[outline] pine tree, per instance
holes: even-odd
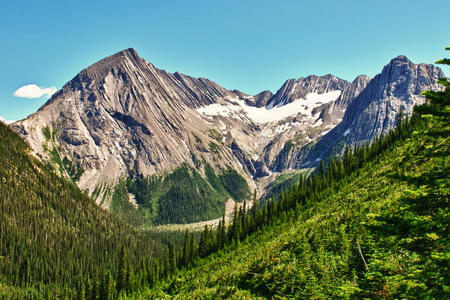
[[[209,229],[207,225],[205,225],[204,230],[202,233],[199,244],[199,253],[200,257],[204,257],[208,254],[209,250],[210,243],[209,238]]]
[[[444,91],[426,91],[422,93],[426,98],[429,103],[439,109],[448,105],[450,105],[450,83],[447,78],[440,78],[437,82],[444,86]],[[450,65],[450,59],[446,58],[444,58],[437,61],[435,62],[438,64]],[[450,47],[446,47],[445,50],[450,50]]]
[[[173,243],[171,241],[169,244],[169,268],[170,274],[174,274],[176,270],[176,256],[175,247]]]
[[[190,241],[189,240],[189,232],[186,228],[185,234],[183,247],[182,251],[181,266],[187,266],[189,262],[190,253],[189,252],[189,245]]]
[[[256,215],[256,212],[258,208],[258,205],[257,192],[255,188],[252,198],[252,206],[253,216]]]
[[[239,204],[235,203],[233,214],[233,217],[232,224],[230,228],[229,233],[230,240],[232,239],[236,240],[235,241],[239,239],[240,221],[239,214],[239,210],[238,205]]]
[[[193,261],[193,259],[195,259],[197,255],[197,251],[196,247],[195,238],[194,234],[192,232],[189,245],[189,261]]]
[[[124,246],[121,248],[119,265],[117,279],[117,290],[119,294],[126,288],[127,268],[127,260],[126,255],[125,248]]]
[[[227,243],[226,239],[226,235],[225,216],[225,212],[222,217],[222,219],[219,224],[220,225],[218,231],[218,240],[217,238],[218,247],[221,248]]]

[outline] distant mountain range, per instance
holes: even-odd
[[[106,208],[111,201],[103,201],[108,192],[120,179],[140,175],[167,174],[186,164],[205,177],[205,166],[210,165],[217,174],[232,168],[245,179],[251,190],[256,189],[263,194],[280,173],[314,166],[331,155],[338,154],[347,146],[369,141],[393,127],[400,109],[409,115],[414,105],[425,101],[420,93],[425,90],[439,90],[436,80],[444,75],[440,68],[427,64],[414,64],[404,56],[393,58],[374,79],[361,75],[351,82],[329,75],[287,80],[275,94],[267,91],[251,96],[237,90],[228,90],[205,78],[194,78],[177,72],[173,74],[157,68],[140,57],[134,49],[127,49],[102,60],[83,70],[70,81],[33,115],[10,126],[25,139],[40,158],[52,165],[64,176],[72,178],[81,189],[87,190]]]

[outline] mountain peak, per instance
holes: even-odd
[[[390,64],[397,64],[402,63],[400,64],[407,63],[412,64],[412,63],[407,57],[403,55],[400,55],[394,58],[390,61]]]
[[[118,54],[124,55],[139,56],[136,50],[135,49],[130,47],[130,48],[125,49],[117,53]]]
[[[363,75],[358,75],[353,81],[352,83],[358,83],[356,82],[367,81],[367,83],[370,79],[370,77],[366,75],[362,74]]]
[[[113,58],[120,58],[118,59],[124,58],[128,58],[134,60],[142,59],[134,48],[127,48],[112,55],[104,59]]]
[[[121,62],[125,60],[125,59],[129,59],[133,61],[137,61],[142,60],[142,59],[134,48],[129,48],[118,52],[101,60],[89,67],[87,68],[90,68],[97,65],[101,65],[106,63],[109,64],[113,65]]]
[[[139,66],[143,65],[144,60],[139,56],[135,49],[131,48],[128,48],[111,55],[91,65],[83,70],[78,74],[74,78],[69,84],[73,87],[73,84],[78,84],[83,81],[87,81],[87,78],[93,79],[98,78],[102,78],[108,73],[115,68],[116,71],[121,70],[121,73],[126,73],[127,68],[126,66],[131,64],[135,67],[139,68]]]

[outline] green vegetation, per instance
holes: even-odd
[[[284,145],[283,150],[287,155],[290,151],[295,145],[292,140],[288,140]]]
[[[249,198],[250,194],[249,188],[247,183],[243,177],[237,173],[237,171],[231,168],[229,168],[219,175],[219,180],[222,184],[225,189],[231,196],[235,201],[240,202],[244,200]]]
[[[42,132],[46,140],[49,141],[51,139],[51,135],[50,128],[47,126],[46,126],[42,128]]]
[[[112,214],[116,215],[128,223],[137,227],[143,225],[144,221],[144,217],[141,212],[142,211],[137,210],[129,200],[129,196],[127,188],[126,180],[121,180],[115,187],[112,197],[110,206],[110,210]]]
[[[197,134],[192,133],[193,137],[194,136],[196,143],[198,143],[202,144],[202,142],[201,138],[196,135]]]
[[[121,248],[126,246],[127,252],[128,274],[138,274],[141,266],[150,265],[152,260],[163,255],[166,246],[155,239],[153,235],[146,232],[140,232],[101,209],[72,183],[55,174],[54,169],[42,163],[29,154],[30,150],[25,142],[5,125],[1,122],[0,127],[0,194],[0,299],[47,298],[51,299],[62,298],[74,298],[81,287],[89,289],[88,294],[100,293],[102,284],[106,285],[110,277],[115,281]],[[129,277],[129,282],[136,285],[134,277]]]
[[[115,188],[111,205],[111,212],[131,224],[138,226],[144,225],[165,224],[175,223],[180,224],[190,223],[213,219],[221,217],[225,210],[225,203],[230,197],[239,202],[249,197],[249,189],[246,180],[234,170],[229,168],[217,175],[211,166],[204,164],[205,178],[193,168],[185,164],[164,176],[152,176],[146,177],[138,176],[119,183]],[[129,201],[129,193],[134,195],[138,208],[134,207]]]
[[[210,141],[209,146],[209,150],[213,153],[219,156],[220,156],[220,146],[214,142],[212,141]]]
[[[171,183],[168,190],[159,200],[159,206],[157,224],[178,223],[189,223],[216,218],[221,216],[225,209],[225,197],[216,192],[195,169],[185,166],[178,168],[172,173],[168,175],[167,182]]]
[[[62,153],[61,148],[58,144],[56,139],[57,131],[56,129],[52,130],[47,126],[42,128],[42,132],[47,142],[43,144],[43,148],[49,157],[49,165],[59,172],[60,176],[65,176],[69,178],[74,182],[77,182],[83,173],[84,171],[81,167],[77,166],[67,157]]]
[[[156,297],[199,298],[203,299],[263,297],[268,298],[413,298],[448,299],[450,295],[449,262],[450,245],[449,236],[450,161],[449,85],[445,84],[445,92],[426,93],[431,104],[416,107],[410,121],[400,117],[396,129],[385,136],[377,139],[370,146],[364,145],[351,150],[347,148],[341,159],[331,159],[308,178],[302,176],[297,184],[290,187],[262,208],[255,210],[236,209],[232,223],[227,227],[222,223],[214,233],[206,227],[202,235],[203,246],[199,246],[197,255],[204,258],[192,262],[193,266],[135,294],[137,298]]]
[[[222,134],[217,131],[218,130],[213,129],[209,129],[207,132],[209,137],[214,139],[215,140],[220,144],[224,143],[223,142],[223,138]]]
[[[227,195],[227,193],[224,187],[220,178],[216,175],[214,170],[209,164],[205,164],[205,167],[204,167],[206,179],[207,179],[212,188],[218,192],[223,195]]]
[[[301,169],[288,173],[284,173],[277,177],[277,178],[270,187],[265,195],[262,197],[262,201],[265,202],[265,200],[272,198],[280,193],[289,187],[299,182],[301,176],[307,175],[313,170],[311,169]]]
[[[416,108],[411,121],[401,121],[395,131],[377,140],[369,147],[365,146],[346,151],[341,160],[331,159],[323,172],[317,172],[308,179],[301,177],[300,182],[283,192],[277,200],[256,211],[238,210],[231,225],[212,232],[206,228],[202,236],[208,246],[196,255],[205,258],[195,261],[192,268],[181,271],[154,286],[137,293],[136,297],[168,297],[213,299],[233,297],[296,298],[431,298],[444,299],[450,296],[448,269],[450,245],[449,236],[449,198],[450,190],[449,169],[450,139],[449,108],[437,111],[427,105]]]

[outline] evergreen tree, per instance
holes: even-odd
[[[450,105],[450,83],[447,78],[440,78],[437,82],[444,86],[444,91],[426,91],[422,93],[422,94],[426,96],[427,101],[432,105],[436,106],[439,109],[448,105]],[[438,64],[450,65],[450,59],[446,58],[444,58],[437,61],[435,62]],[[445,50],[450,50],[450,47],[446,47]]]
[[[191,234],[191,236],[189,246],[189,261],[191,261],[196,258],[197,254],[196,244],[195,242],[195,238],[194,234]]]
[[[170,274],[174,274],[176,270],[176,253],[174,244],[171,242],[170,241],[168,250],[169,264],[169,270]]]
[[[117,289],[118,293],[121,293],[126,288],[127,282],[126,284],[127,274],[127,260],[126,255],[125,248],[124,245],[121,249],[120,258],[118,269],[117,282]]]
[[[189,243],[190,243],[189,239],[190,235],[189,236],[189,232],[186,228],[185,234],[184,241],[183,245],[181,262],[181,266],[186,266],[188,265],[191,254],[189,252]]]

